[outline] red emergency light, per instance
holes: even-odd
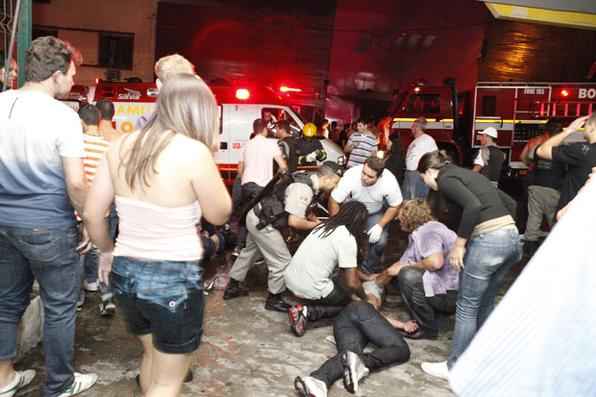
[[[238,100],[248,100],[250,97],[250,92],[248,89],[244,88],[240,88],[236,90],[236,94],[235,95]]]
[[[296,92],[302,92],[302,89],[298,88],[289,87],[285,85],[281,85],[279,91],[283,93]]]
[[[561,92],[560,91],[562,97],[568,97],[569,95],[569,91],[566,89],[562,89]]]
[[[414,89],[414,90],[415,93],[419,93],[421,90],[422,89],[418,86],[417,85]]]

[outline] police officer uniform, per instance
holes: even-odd
[[[264,221],[263,216],[264,209],[261,202],[248,212],[246,219],[246,226],[248,230],[246,245],[241,251],[230,272],[231,281],[243,282],[249,270],[258,258],[263,257],[269,270],[268,281],[268,290],[270,294],[268,301],[274,296],[279,296],[286,288],[283,275],[284,271],[290,262],[291,256],[282,233],[272,224]],[[285,190],[283,208],[286,224],[288,215],[294,215],[301,218],[306,218],[306,212],[313,199],[319,190],[319,177],[315,174],[308,174],[309,181],[301,181],[297,180],[289,185]],[[278,301],[273,310],[283,310]]]

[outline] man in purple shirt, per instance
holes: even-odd
[[[439,328],[436,316],[437,311],[449,314],[455,313],[455,305],[457,294],[459,276],[458,271],[448,264],[447,257],[457,238],[456,234],[441,223],[434,220],[430,209],[424,200],[417,199],[404,202],[398,215],[402,230],[410,233],[408,246],[399,261],[388,268],[374,281],[378,284],[385,285],[392,281],[399,288],[402,298],[418,328],[415,332],[405,333],[405,337],[413,339],[435,339],[439,333]]]

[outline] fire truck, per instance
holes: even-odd
[[[287,120],[294,131],[301,131],[305,123],[299,113],[305,106],[304,100],[298,96],[296,101],[292,101],[292,93],[298,93],[299,89],[283,85],[278,90],[247,84],[232,84],[223,82],[209,85],[215,95],[219,105],[220,129],[220,149],[214,156],[219,169],[227,184],[232,184],[236,175],[243,145],[248,141],[251,134],[253,121],[257,118],[261,118],[271,123],[281,120]],[[158,91],[154,83],[137,83],[109,82],[98,80],[96,85],[88,88],[85,92],[75,86],[70,97],[65,99],[74,107],[80,102],[94,103],[102,99],[113,101],[115,108],[114,122],[117,129],[126,133],[135,130],[141,118],[148,118],[154,110]],[[327,155],[328,160],[343,162],[343,151],[329,139],[322,139],[321,143]]]
[[[462,164],[471,161],[471,152],[479,147],[478,132],[489,127],[495,127],[499,133],[496,145],[506,153],[510,172],[524,175],[526,167],[520,160],[520,155],[524,146],[528,140],[543,133],[543,126],[550,119],[556,118],[566,124],[578,117],[592,114],[596,109],[596,83],[548,83],[526,82],[478,82],[474,89],[473,96],[470,101],[470,93],[458,94],[453,81],[447,81],[445,86],[429,87],[418,84],[401,94],[394,106],[392,131],[400,134],[402,147],[406,148],[413,138],[410,132],[411,123],[419,116],[427,117],[427,131],[436,141],[440,149],[444,149]]]

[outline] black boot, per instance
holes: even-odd
[[[524,257],[528,260],[533,256],[538,249],[540,245],[538,241],[525,241],[524,244],[523,249],[523,253]]]
[[[224,292],[223,299],[227,300],[243,296],[248,296],[249,292],[247,288],[240,282],[232,278],[230,278],[229,282]]]
[[[283,298],[282,293],[276,294],[269,293],[265,303],[265,309],[267,310],[276,311],[280,312],[287,313],[289,308],[291,307]]]

